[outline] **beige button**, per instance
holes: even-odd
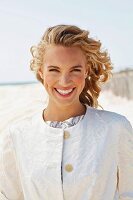
[[[71,164],[67,164],[65,167],[65,169],[67,172],[71,172],[73,170],[73,166]]]
[[[70,133],[67,131],[65,131],[64,134],[64,139],[68,139],[70,137]]]

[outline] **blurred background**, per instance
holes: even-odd
[[[37,112],[43,108],[46,103],[47,97],[46,93],[42,85],[36,81],[35,76],[30,69],[29,65],[31,57],[30,51],[30,47],[38,43],[44,32],[47,27],[59,24],[73,24],[78,26],[81,28],[89,30],[92,37],[101,41],[103,45],[103,49],[107,49],[111,58],[113,65],[113,78],[104,86],[99,99],[99,103],[104,109],[121,114],[126,116],[133,126],[133,57],[132,53],[133,37],[133,1],[129,0],[123,1],[117,0],[95,0],[91,1],[85,0],[80,1],[78,0],[66,0],[68,1],[58,0],[51,1],[45,0],[27,0],[20,1],[16,0],[0,0],[0,118],[1,122],[0,127],[0,132],[15,120],[19,120],[27,115],[31,115],[33,112]]]

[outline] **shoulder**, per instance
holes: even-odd
[[[117,139],[120,140],[118,139],[122,140],[122,144],[124,141],[131,140],[133,145],[133,130],[132,126],[130,122],[124,115],[118,114],[118,113],[105,110],[100,110],[95,108],[89,107],[88,108],[88,117],[90,117],[91,125],[92,123],[92,129],[94,126],[95,132],[99,132],[99,135],[101,135],[101,133],[108,132],[106,133],[111,133],[110,135],[118,136]],[[88,121],[87,124],[89,124]],[[115,138],[116,140],[116,137]]]
[[[90,109],[90,112],[94,119],[95,117],[95,120],[99,120],[98,119],[109,125],[109,124],[113,124],[115,127],[115,125],[118,126],[129,126],[130,122],[128,120],[124,115],[114,112],[106,110],[102,110],[95,108],[89,107],[87,108],[89,112]]]
[[[10,134],[11,137],[19,135],[22,133],[26,132],[30,130],[33,130],[36,125],[34,122],[34,119],[36,115],[37,117],[37,113],[33,113],[32,115],[26,116],[20,119],[19,119],[16,121],[9,125],[5,132],[7,132],[4,134]]]

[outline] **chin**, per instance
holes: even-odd
[[[77,103],[77,101],[68,100],[66,101],[56,101],[56,104],[60,107],[72,107],[73,106],[74,108]]]

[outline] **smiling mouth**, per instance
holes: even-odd
[[[73,92],[75,88],[74,88],[67,90],[62,90],[55,88],[54,88],[56,92],[60,95],[64,97],[66,97],[70,96]]]

